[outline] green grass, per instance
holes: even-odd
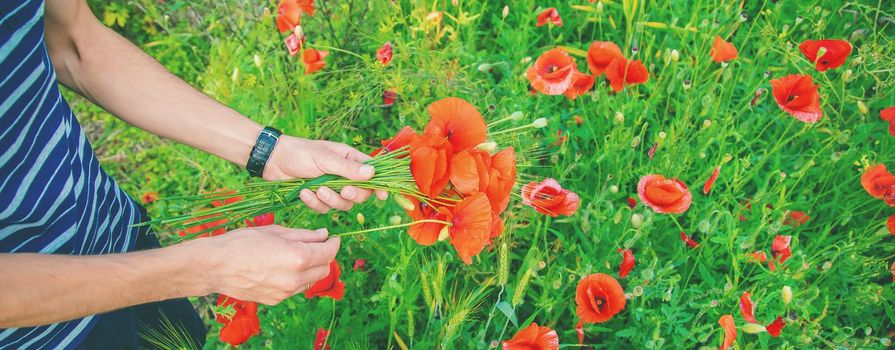
[[[733,314],[738,326],[744,325],[738,309],[738,296],[750,290],[757,305],[756,317],[764,324],[783,314],[788,322],[779,339],[739,332],[738,349],[885,348],[895,320],[895,286],[888,268],[895,255],[894,239],[883,227],[895,210],[866,194],[858,180],[865,164],[883,163],[895,168],[895,141],[879,118],[879,110],[895,104],[895,7],[888,1],[605,1],[601,6],[583,1],[511,1],[507,18],[502,17],[504,2],[460,0],[459,5],[433,0],[317,1],[318,15],[301,20],[311,46],[336,47],[365,57],[333,52],[323,72],[305,76],[297,58],[289,57],[274,26],[274,2],[134,0],[92,4],[97,16],[117,19],[112,27],[127,36],[178,75],[211,96],[258,121],[295,135],[338,140],[367,151],[405,125],[421,128],[427,118],[425,106],[438,99],[454,95],[471,101],[492,121],[522,110],[526,123],[543,116],[551,121],[547,128],[500,140],[502,144],[535,145],[537,153],[530,153],[521,181],[552,176],[581,195],[582,207],[575,216],[550,220],[514,201],[506,233],[468,267],[444,244],[422,248],[399,230],[346,239],[339,256],[347,286],[346,298],[338,303],[294,297],[274,307],[261,308],[262,335],[247,342],[247,348],[310,348],[317,328],[334,324],[330,342],[336,349],[401,349],[487,349],[532,320],[556,329],[563,344],[576,344],[575,284],[583,275],[600,272],[618,275],[619,247],[633,249],[638,264],[622,285],[631,296],[626,309],[607,323],[584,327],[593,349],[640,348],[715,349],[721,344],[720,315]],[[167,197],[243,185],[248,175],[230,163],[137,130],[69,94],[106,170],[135,198],[150,190]],[[585,50],[592,40],[615,41],[627,56],[642,60],[650,68],[650,81],[614,95],[600,77],[594,90],[572,102],[561,96],[529,95],[524,62],[557,45]],[[640,177],[652,172],[683,180],[693,192],[693,207],[675,220],[701,244],[696,250],[684,247],[672,216],[658,215],[641,205],[631,211],[625,204]],[[796,73],[811,74],[819,85],[824,118],[815,125],[803,124],[781,111],[768,91],[750,108],[756,89],[770,90],[768,79]],[[277,217],[284,224],[343,232],[364,228],[353,218],[361,211],[370,228],[404,212],[392,202],[366,204],[347,213],[316,215],[304,210]],[[821,74],[799,53],[797,45],[805,39],[848,38],[856,49],[844,66]],[[768,251],[776,234],[793,235],[793,256],[783,270],[772,272],[748,259],[754,250]],[[729,39],[741,53],[727,68],[711,62],[708,53],[715,34]],[[536,13],[556,5],[565,26],[535,28]],[[384,68],[373,62],[375,49],[388,40],[395,45],[395,60]],[[806,211],[811,220],[796,229],[781,223],[789,210]],[[718,165],[724,166],[713,193],[702,196],[701,185]],[[382,88],[394,89],[401,97],[394,109],[380,108]],[[423,18],[436,8],[446,14],[440,28],[428,28]],[[780,296],[783,285],[793,288],[793,302],[784,305]],[[367,272],[350,271],[356,258],[367,259]],[[224,348],[212,330],[209,348]],[[569,139],[560,146],[553,146],[559,130]],[[655,142],[660,144],[652,161],[646,153]],[[631,225],[632,214],[643,216],[642,226]],[[199,299],[196,304],[208,310],[210,301]],[[752,201],[754,210],[744,211],[744,200]],[[572,119],[577,115],[585,120],[579,127]],[[859,102],[870,108],[862,114]]]

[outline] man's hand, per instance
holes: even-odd
[[[315,230],[293,229],[275,225],[261,227],[240,229],[215,237],[198,239],[181,244],[183,249],[193,249],[197,254],[209,257],[205,278],[208,282],[209,291],[228,295],[238,299],[253,301],[272,306],[296,294],[304,292],[310,285],[326,276],[329,272],[329,264],[335,257],[340,245],[340,240],[336,237],[328,239],[326,229]]]
[[[367,180],[373,177],[375,170],[372,166],[362,163],[371,157],[345,144],[326,141],[314,141],[283,135],[279,140],[264,170],[263,178],[270,181],[277,180],[285,180],[297,178],[313,178],[326,174],[331,174],[358,181]],[[350,210],[354,204],[362,203],[370,197],[373,191],[363,189],[352,186],[346,186],[338,193],[325,186],[320,188],[315,192],[308,190],[304,190],[300,193],[300,197],[307,206],[320,213],[326,213],[331,209],[344,210]],[[383,191],[376,191],[376,197],[382,200],[387,199],[387,193]]]

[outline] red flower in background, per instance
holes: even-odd
[[[425,195],[431,198],[436,198],[445,188],[450,180],[450,174],[449,169],[454,152],[454,148],[447,138],[428,133],[414,137],[409,149],[411,161],[410,166],[412,175],[420,191]]]
[[[725,334],[723,342],[720,348],[721,350],[725,350],[729,349],[734,342],[736,338],[737,332],[734,320],[732,316],[728,314],[723,316],[719,319],[719,323],[723,329]]]
[[[631,210],[635,209],[637,205],[637,201],[636,199],[632,197],[628,197],[626,201],[627,201],[627,205]]]
[[[389,107],[393,106],[398,96],[396,92],[391,90],[384,90],[382,95],[383,101],[383,106],[385,107]]]
[[[606,274],[600,273],[595,273],[587,276],[578,283],[576,290],[576,294],[577,314],[582,321],[588,323],[602,323],[608,321],[615,315],[625,308],[626,301],[624,291],[618,281],[614,278]]]
[[[345,286],[344,282],[340,280],[341,270],[337,262],[334,259],[330,264],[330,270],[328,275],[322,279],[312,284],[310,288],[304,292],[305,297],[309,299],[314,297],[327,296],[332,298],[337,301],[343,298],[345,290]]]
[[[276,20],[277,28],[279,32],[283,33],[291,30],[300,24],[300,19],[302,10],[296,0],[281,0],[278,5],[277,10],[278,12]]]
[[[143,204],[150,204],[158,200],[159,196],[157,192],[154,191],[150,192],[145,192],[141,198]]]
[[[487,127],[481,114],[472,104],[460,98],[448,97],[437,101],[431,104],[428,109],[431,119],[425,127],[425,133],[445,137],[453,146],[453,152],[458,153],[476,146],[486,141]]]
[[[284,42],[290,55],[291,56],[295,56],[300,50],[305,40],[304,34],[299,31],[301,30],[296,30],[288,36],[287,36]]]
[[[523,204],[530,206],[540,213],[554,217],[561,215],[569,216],[574,214],[577,210],[579,206],[579,198],[577,194],[561,187],[555,179],[549,178],[538,183],[532,182],[522,187],[522,200]]]
[[[799,48],[805,57],[815,64],[817,71],[824,71],[836,68],[844,64],[847,58],[852,51],[852,46],[848,41],[842,40],[807,40],[800,44]],[[818,56],[821,49],[825,51],[822,55]]]
[[[376,52],[376,58],[381,64],[385,65],[389,64],[393,57],[393,48],[391,42],[387,42],[381,46]]]
[[[715,168],[712,174],[703,185],[703,192],[704,194],[708,194],[712,189],[720,173],[721,168],[720,166],[716,168]]]
[[[636,262],[635,257],[633,253],[630,249],[618,249],[617,251],[622,254],[622,261],[620,265],[619,276],[621,278],[626,278],[630,272],[634,267]]]
[[[747,322],[752,323],[758,323],[754,315],[755,310],[755,306],[751,299],[751,294],[748,292],[744,292],[741,296],[739,301],[739,305],[741,313],[743,317]]]
[[[818,87],[814,84],[811,76],[805,75],[789,75],[782,78],[771,80],[772,92],[779,107],[799,120],[808,123],[814,123],[820,120],[822,116],[822,112],[819,100]]]
[[[490,178],[487,189],[485,191],[491,204],[493,212],[497,214],[503,213],[506,209],[508,205],[516,179],[517,172],[516,163],[516,155],[513,147],[508,147],[491,156],[491,165],[489,171]]]
[[[571,100],[575,100],[579,96],[586,94],[593,86],[595,82],[594,77],[590,75],[575,71],[572,76],[572,81],[571,85],[563,94]]]
[[[242,344],[252,337],[260,333],[260,323],[257,317],[257,303],[240,300],[223,295],[219,295],[217,302],[217,306],[223,308],[232,307],[234,311],[233,315],[229,318],[222,314],[215,314],[215,320],[223,325],[219,334],[219,339],[222,341],[232,345],[237,346]]]
[[[541,326],[533,322],[529,326],[518,331],[514,337],[509,340],[502,342],[502,350],[559,350],[559,340],[556,331],[548,327]]]
[[[790,211],[787,215],[782,224],[790,226],[795,227],[800,226],[808,221],[811,217],[804,212],[800,211]]]
[[[527,69],[526,75],[532,86],[537,91],[547,95],[557,95],[562,94],[572,86],[572,81],[577,68],[574,59],[568,55],[566,51],[560,48],[555,48],[545,52],[535,61],[534,65]]]
[[[450,230],[450,242],[457,252],[459,257],[467,264],[472,264],[472,257],[477,256],[484,248],[489,240],[491,234],[492,216],[491,206],[485,193],[479,193],[465,198],[451,210],[452,216]]]
[[[224,218],[211,221],[194,226],[189,227],[184,230],[178,231],[178,235],[181,237],[193,236],[195,238],[217,236],[227,232],[227,228],[223,226],[228,225],[228,220]],[[209,218],[220,217],[222,214],[210,214],[212,215],[201,216],[187,221],[187,223],[203,220]],[[201,234],[199,233],[204,231],[209,231]]]
[[[366,260],[361,258],[357,258],[359,259],[356,259],[353,265],[353,270],[356,271],[361,270],[359,271],[364,271],[365,269],[366,264]]]
[[[382,147],[378,148],[371,152],[370,156],[374,156],[378,155],[384,151],[386,153],[392,152],[409,145],[417,135],[414,129],[406,125],[393,137],[389,139],[381,141]]]
[[[870,168],[862,175],[861,180],[862,187],[874,198],[882,199],[890,206],[895,206],[895,176],[889,172],[883,164],[879,164]]]
[[[415,205],[413,211],[408,211],[408,215],[415,221],[426,220],[436,220],[448,222],[452,221],[452,215],[448,207],[436,208],[426,202],[421,202],[416,198],[408,196],[408,200]],[[445,224],[437,223],[420,223],[412,225],[408,230],[408,234],[419,244],[424,245],[432,245],[438,241],[441,231],[445,229]]]
[[[790,247],[792,236],[777,235],[772,244],[772,252],[774,257],[776,261],[782,264],[791,257],[791,251]]]
[[[895,235],[895,214],[892,214],[887,220],[887,225],[889,232],[893,235]]]
[[[551,23],[557,26],[562,26],[563,24],[558,11],[556,8],[551,7],[546,9],[540,13],[537,17],[537,22],[536,26],[539,27],[543,26],[548,23]]]
[[[624,58],[615,58],[607,67],[605,71],[607,79],[608,79],[612,88],[615,92],[620,92],[628,85],[641,84],[647,82],[649,78],[649,73],[646,67],[638,60],[630,61]]]
[[[893,136],[895,136],[895,106],[889,107],[880,111],[880,117],[882,120],[890,123],[889,129],[889,133]]]
[[[327,342],[329,336],[331,332],[322,328],[318,328],[317,332],[316,332],[313,350],[331,350],[331,346]]]
[[[488,245],[496,238],[500,236],[504,232],[505,228],[503,220],[499,214],[492,214],[491,230],[487,242],[486,240],[486,245]]]
[[[785,324],[782,317],[778,316],[772,323],[765,327],[767,332],[774,338],[778,337],[785,325]]]
[[[325,51],[317,50],[312,48],[308,48],[303,51],[302,56],[302,62],[306,69],[306,74],[310,74],[323,69],[326,65],[324,58],[330,54]]]
[[[732,60],[738,58],[738,52],[733,44],[724,40],[719,36],[716,35],[714,39],[713,45],[710,54],[714,62],[718,63]]]
[[[596,41],[591,43],[588,49],[586,59],[587,57],[588,68],[593,75],[596,76],[602,75],[612,61],[617,58],[625,58],[619,47],[615,43],[604,41]]]
[[[450,173],[451,183],[456,190],[462,194],[469,195],[488,189],[490,178],[491,157],[488,152],[475,148],[470,148],[454,155],[451,161],[450,168]]]
[[[641,201],[658,213],[673,214],[679,214],[685,212],[690,206],[692,202],[692,195],[684,183],[676,179],[666,179],[663,175],[652,174],[642,177],[638,184],[638,194]]]
[[[680,239],[685,242],[686,245],[692,248],[697,248],[699,244],[686,234],[685,232],[681,231],[680,234]]]
[[[270,212],[271,213],[266,213],[256,216],[251,220],[246,219],[245,222],[246,226],[251,227],[258,227],[263,226],[270,225],[274,224],[275,220],[274,213]]]

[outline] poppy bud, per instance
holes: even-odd
[[[521,120],[524,116],[523,112],[519,111],[515,111],[508,117],[513,121],[517,121]]]
[[[658,134],[658,138],[661,140],[664,140],[667,136],[667,134],[663,131]]]
[[[440,232],[439,231],[438,241],[443,241],[448,238],[450,237],[448,226],[444,226]]]
[[[546,118],[538,118],[530,125],[535,128],[539,128],[537,129],[543,128],[547,126],[548,122]]]
[[[509,9],[508,5],[505,5],[502,11],[502,17],[505,18],[509,15]]]
[[[698,155],[700,159],[704,159],[706,156],[705,152],[700,152]]]
[[[239,69],[237,66],[232,73],[231,75],[231,79],[233,82],[237,82],[239,77]]]
[[[477,149],[484,151],[489,152],[489,153],[495,151],[497,147],[496,143],[492,141],[486,141],[476,146]]]
[[[712,125],[712,121],[708,119],[705,119],[703,123],[702,128],[705,129],[709,128]]]
[[[679,60],[679,57],[680,55],[678,50],[674,49],[670,52],[671,61],[676,62],[680,61]]]
[[[639,214],[632,214],[631,219],[630,217],[630,222],[633,228],[638,229],[642,227],[643,221],[643,216]]]
[[[389,218],[389,224],[392,225],[399,225],[402,221],[402,217],[398,215],[394,215],[390,217]]]
[[[253,57],[254,63],[256,66],[256,67],[261,68],[262,62],[261,57],[257,54],[256,53]]]
[[[487,73],[491,71],[493,67],[490,63],[483,63],[478,66],[478,70],[483,73]]]
[[[358,213],[356,216],[357,221],[360,225],[364,225],[365,221],[365,217],[362,213]]]
[[[711,227],[711,224],[706,220],[701,220],[698,225],[698,230],[703,233],[708,233]]]
[[[733,159],[731,154],[725,154],[725,155],[722,159],[722,163],[726,163]]]
[[[405,197],[401,195],[393,195],[395,196],[391,196],[397,204],[406,210],[411,211],[415,209],[414,205],[410,200]]]
[[[763,332],[766,331],[765,327],[761,325],[752,323],[747,323],[740,328],[745,332],[749,334],[758,334]]]
[[[603,12],[603,5],[602,1],[599,1],[597,4],[596,9],[598,14]]]
[[[744,22],[748,20],[748,15],[745,13],[741,13],[739,17],[739,20],[742,22]]]
[[[847,81],[850,80],[851,76],[853,75],[853,71],[850,69],[848,69],[844,72],[843,76],[843,80]]]
[[[520,62],[520,63],[525,64],[527,64],[531,62],[532,58],[529,56],[525,56]]]
[[[869,109],[868,108],[862,101],[858,101],[857,103],[857,107],[860,112],[865,115],[869,113]]]
[[[802,16],[797,16],[795,20],[795,24],[797,24],[797,25],[801,23],[804,19],[804,17]]]
[[[856,56],[854,60],[853,59],[853,64],[858,65],[862,63],[863,61],[863,57],[861,56]]]
[[[632,295],[636,297],[638,297],[642,295],[643,293],[643,287],[641,286],[635,286],[632,291]]]
[[[632,140],[631,147],[634,148],[635,148],[640,145],[641,141],[641,140],[639,136],[635,136]]]
[[[792,289],[788,286],[784,286],[782,289],[781,296],[783,303],[788,305],[791,302],[792,298]]]
[[[611,185],[609,189],[611,193],[618,193],[619,189],[617,185]]]
[[[624,122],[625,118],[624,119],[624,114],[621,112],[616,112],[614,118],[615,122],[618,124],[620,124]]]

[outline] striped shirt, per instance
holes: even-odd
[[[24,252],[53,254],[92,255],[127,251],[133,248],[137,234],[145,229],[130,226],[143,220],[139,206],[101,168],[91,147],[72,112],[60,93],[55,73],[44,42],[44,0],[25,0],[21,1],[0,1],[0,253]],[[0,349],[74,349],[89,332],[100,315],[43,326],[0,330]]]

